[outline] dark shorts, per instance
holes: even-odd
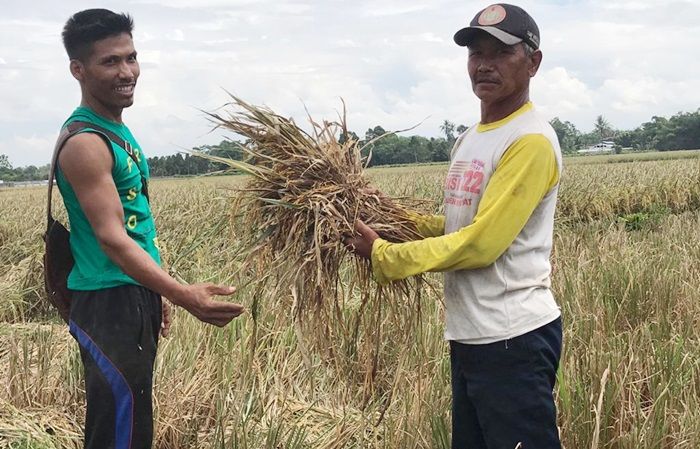
[[[84,369],[87,406],[85,429],[85,449],[151,449],[153,433],[152,412],[152,378],[161,321],[161,297],[143,286],[125,285],[117,287],[93,291],[73,291],[69,325],[71,334],[78,341]]]
[[[556,420],[556,411],[553,392],[562,347],[562,331],[561,318],[516,338],[485,345],[466,345],[450,341],[453,403],[452,449],[561,449]]]

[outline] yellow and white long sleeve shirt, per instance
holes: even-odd
[[[552,245],[554,214],[562,165],[560,148],[555,132],[546,120],[538,115],[530,102],[499,122],[477,125],[464,132],[455,145],[445,186],[445,216],[416,216],[416,222],[425,239],[396,245],[379,238],[374,244],[371,257],[374,274],[378,282],[384,283],[424,272],[445,272],[446,331],[444,338],[470,344],[484,344],[516,337],[549,323],[561,315],[550,289],[550,257]]]

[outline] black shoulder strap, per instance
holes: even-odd
[[[67,128],[70,133],[73,134],[86,129],[93,129],[103,134],[112,142],[116,144],[127,152],[129,155],[138,165],[139,161],[130,143],[116,134],[96,124],[82,121],[76,121],[68,124]]]
[[[55,147],[50,168],[48,182],[47,221],[48,226],[53,220],[51,212],[51,204],[53,183],[55,178],[55,173],[58,162],[58,155],[68,139],[74,135],[86,129],[93,129],[104,135],[108,139],[126,151],[139,168],[139,161],[130,143],[116,134],[100,126],[93,123],[81,121],[76,121],[68,124],[60,134]],[[142,172],[141,174],[142,182],[142,191],[147,200],[150,201],[148,190],[148,183]]]

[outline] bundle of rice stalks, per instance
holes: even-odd
[[[409,215],[407,204],[378,195],[370,189],[363,172],[367,162],[358,141],[348,137],[344,108],[338,121],[318,123],[309,117],[311,132],[304,131],[291,119],[278,115],[268,108],[252,105],[232,95],[233,101],[226,106],[231,109],[226,114],[210,113],[210,118],[218,127],[227,129],[246,139],[240,146],[246,156],[244,161],[206,156],[252,176],[246,185],[237,191],[235,209],[239,217],[236,227],[236,237],[248,250],[247,266],[255,269],[258,276],[272,282],[273,294],[293,298],[296,320],[312,324],[308,328],[325,340],[332,341],[334,336],[343,335],[342,341],[350,345],[344,352],[361,352],[357,342],[375,336],[375,346],[379,345],[378,339],[382,307],[396,307],[406,303],[405,298],[416,290],[417,279],[393,283],[384,289],[371,282],[371,271],[368,263],[358,260],[346,250],[342,242],[343,237],[353,232],[355,219],[360,219],[376,230],[380,237],[393,242],[402,242],[421,238]],[[374,328],[363,332],[359,329],[367,308],[373,310],[371,324]],[[331,355],[343,349],[336,338],[336,344],[326,346]],[[375,360],[371,371],[376,371],[377,347],[372,356]],[[253,304],[252,313],[255,318],[257,304]],[[356,312],[348,314],[348,307]]]

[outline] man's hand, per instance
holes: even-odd
[[[172,319],[171,307],[170,306],[167,299],[163,297],[161,301],[162,303],[162,313],[161,328],[160,333],[162,337],[166,338],[169,336]]]
[[[242,305],[238,304],[221,301],[216,301],[211,298],[216,295],[228,296],[233,294],[237,290],[233,287],[223,286],[206,283],[201,284],[182,285],[180,289],[175,295],[171,295],[171,299],[174,304],[181,306],[198,319],[207,323],[222,327],[229,323],[232,319],[240,315],[245,311]]]
[[[379,238],[378,234],[368,226],[360,220],[356,220],[355,225],[355,235],[351,237],[347,237],[344,239],[344,243],[349,251],[360,257],[367,259],[371,259],[372,248],[375,240]]]
[[[375,198],[377,202],[387,205],[395,206],[393,200],[377,188],[368,184],[366,187],[360,189],[360,192],[365,195]]]

